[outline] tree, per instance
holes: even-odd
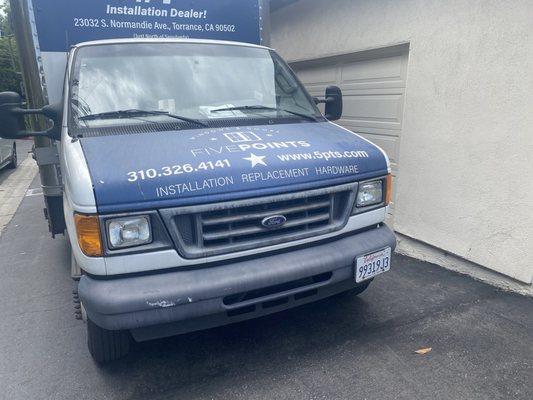
[[[8,2],[4,2],[3,4],[0,4],[0,30],[1,34],[0,41],[0,92],[5,91],[14,91],[21,94],[21,81],[20,66],[18,58],[17,45],[9,22],[10,14],[10,7]]]

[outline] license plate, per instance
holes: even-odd
[[[390,268],[391,252],[391,248],[389,247],[382,250],[359,257],[356,259],[355,272],[355,281],[360,282],[364,281],[389,270]]]

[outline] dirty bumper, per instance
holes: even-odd
[[[379,227],[318,245],[253,259],[248,259],[212,267],[106,280],[82,276],[79,285],[79,293],[89,318],[101,327],[112,330],[130,329],[136,340],[146,340],[204,329],[257,317],[321,299],[357,286],[353,277],[353,264],[356,257],[388,247],[395,248],[395,236],[385,224]]]

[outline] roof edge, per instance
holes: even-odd
[[[271,48],[265,46],[242,42],[221,40],[203,39],[167,38],[124,38],[120,39],[107,39],[83,42],[74,45],[70,48],[77,48],[95,45],[112,44],[144,43],[175,43],[204,44],[208,44],[231,45],[235,46],[259,48],[271,50]]]

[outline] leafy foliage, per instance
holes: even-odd
[[[9,3],[7,2],[0,4],[0,29],[1,33],[0,42],[0,92],[5,91],[13,91],[21,93],[21,82],[20,67],[18,57],[17,45],[10,26],[9,19],[10,12]]]

